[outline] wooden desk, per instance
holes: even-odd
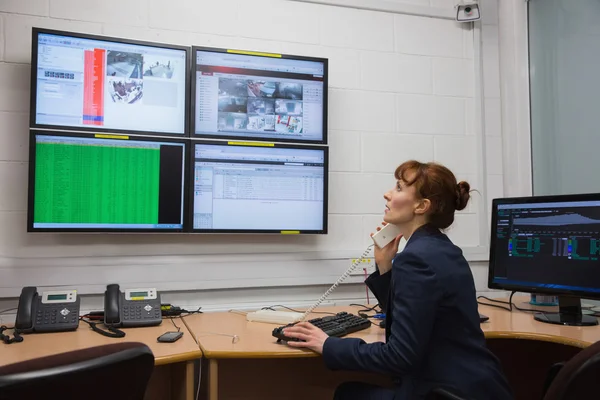
[[[86,323],[80,322],[79,327],[76,331],[69,332],[34,334],[23,334],[24,342],[7,345],[0,343],[0,366],[40,357],[122,341],[141,342],[149,346],[155,357],[155,368],[146,393],[146,399],[182,399],[190,400],[194,399],[194,360],[201,358],[202,354],[196,342],[181,320],[175,321],[184,333],[183,337],[174,343],[158,343],[156,338],[165,332],[175,330],[170,321],[164,320],[160,326],[141,328],[135,328],[123,329],[126,334],[125,338],[109,338],[92,331]]]
[[[600,340],[600,325],[588,327],[565,326],[539,322],[535,320],[532,313],[515,310],[510,312],[495,307],[480,305],[479,312],[490,317],[489,321],[481,325],[487,339],[500,338],[511,338],[526,339],[556,343],[579,348],[584,348]],[[512,302],[522,308],[537,310],[544,312],[557,312],[559,307],[537,307],[529,305],[527,297],[514,297]],[[487,302],[485,299],[480,301]]]
[[[331,399],[335,387],[343,381],[356,380],[366,381],[383,385],[390,385],[389,379],[381,376],[326,370],[320,357],[311,351],[291,348],[277,342],[270,332],[280,324],[248,322],[243,314],[231,313],[207,313],[183,318],[187,327],[195,335],[208,362],[208,386],[203,376],[205,395],[209,400],[224,399],[304,399]],[[515,388],[517,399],[541,398],[533,390],[541,390],[547,367],[554,362],[567,360],[582,348],[600,340],[600,327],[573,327],[548,324],[534,320],[532,313],[516,311],[510,312],[497,308],[481,305],[478,310],[491,319],[481,325],[490,348],[503,361],[510,382]],[[348,337],[359,337],[368,342],[385,341],[384,329],[372,325],[370,329],[354,333]],[[334,312],[347,311],[356,314],[360,307],[322,307],[317,310]],[[520,308],[531,308],[522,297],[512,299]],[[555,311],[553,307],[537,307],[542,311]],[[527,386],[523,388],[517,387],[525,378]],[[236,344],[232,342],[233,334],[240,338]],[[504,339],[518,339],[509,341],[509,348]],[[521,369],[511,367],[515,364],[521,365]],[[520,346],[518,351],[513,351],[515,345]],[[538,377],[532,368],[537,368]]]
[[[373,374],[336,371],[328,371],[319,355],[309,350],[292,348],[282,343],[277,343],[277,339],[272,336],[272,330],[281,325],[246,321],[245,315],[232,312],[226,313],[207,313],[183,317],[187,326],[197,339],[208,365],[208,385],[203,384],[204,394],[209,400],[224,399],[321,399],[331,399],[336,386],[344,381],[355,380],[366,381],[382,385],[392,385],[389,378]],[[373,325],[368,329],[346,336],[359,337],[368,342],[385,341],[385,330]],[[346,311],[356,314],[361,307],[346,306],[342,307],[321,307],[318,312],[334,312]],[[232,340],[234,334],[240,338],[235,344]],[[323,314],[314,314],[310,318],[323,317]]]

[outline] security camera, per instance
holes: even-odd
[[[479,20],[481,19],[481,17],[478,1],[463,1],[456,6],[457,10],[456,21],[461,22],[469,22]]]

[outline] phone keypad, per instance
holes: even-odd
[[[78,325],[78,308],[73,306],[61,305],[54,305],[49,307],[39,307],[36,313],[35,322],[36,328],[46,326],[55,326]]]
[[[141,320],[156,319],[161,319],[161,311],[159,307],[153,307],[149,304],[140,303],[142,304],[127,304],[123,306],[123,319],[131,321]]]

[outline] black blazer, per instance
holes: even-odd
[[[413,233],[403,251],[394,258],[392,271],[381,276],[377,270],[365,282],[377,298],[381,306],[386,312],[386,343],[366,344],[362,339],[329,337],[324,344],[323,355],[326,366],[332,369],[355,370],[373,372],[392,376],[397,386],[396,398],[403,400],[424,398],[431,389],[439,387],[445,388],[467,399],[503,400],[512,399],[512,395],[497,358],[487,349],[484,336],[480,326],[475,287],[470,268],[460,249],[436,228],[426,225]]]

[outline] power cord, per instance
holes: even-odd
[[[516,310],[524,312],[542,312],[542,310],[534,309],[530,309],[522,308],[513,303],[512,299],[516,291],[512,291],[509,297],[508,301],[492,299],[484,296],[478,296],[477,299],[478,299],[477,303],[483,305],[503,309],[512,312],[514,307]],[[497,303],[506,304],[509,306],[507,307],[495,304],[484,303],[479,301],[480,298],[493,302]]]
[[[20,334],[18,330],[13,327],[8,327],[4,325],[3,325],[1,326],[0,327],[0,340],[6,344],[11,344],[17,342],[22,342],[23,338]],[[5,335],[3,332],[7,330],[10,330],[13,329],[13,338],[10,338],[10,335]]]

